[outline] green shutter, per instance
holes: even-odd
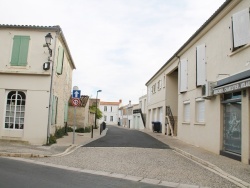
[[[27,65],[27,61],[28,53],[29,43],[30,37],[28,36],[14,36],[13,41],[12,55],[11,60],[11,65],[14,66],[25,66]]]
[[[64,53],[64,49],[63,48],[59,46],[58,50],[57,65],[57,70],[56,68],[57,74],[62,74],[63,67]]]
[[[65,103],[64,110],[64,122],[67,122],[68,118],[68,103]]]
[[[56,124],[57,112],[58,97],[54,96],[53,95],[52,106],[52,115],[51,122],[52,126],[54,124]]]

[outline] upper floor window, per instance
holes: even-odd
[[[187,73],[188,65],[188,60],[186,59],[182,59],[180,62],[180,92],[186,92],[188,87],[188,71]]]
[[[9,91],[7,95],[6,109],[5,118],[5,128],[10,129],[24,129],[24,120],[25,112],[26,94],[22,91]]]
[[[248,8],[246,9],[245,9],[232,15],[232,26],[233,44],[233,51],[249,43],[250,43],[250,23],[249,12],[249,8]]]
[[[112,112],[112,105],[110,108],[110,112]]]
[[[206,48],[205,44],[203,44],[196,47],[196,85],[198,86],[205,85],[206,81],[206,55],[205,51],[206,53]]]
[[[104,106],[104,111],[107,111],[107,106]]]
[[[56,70],[57,74],[61,75],[63,71],[63,67],[64,55],[64,51],[63,47],[59,46],[58,51],[57,62],[57,66]]]
[[[29,46],[30,36],[21,36],[15,35],[13,39],[12,55],[11,58],[11,66],[25,66],[27,65],[27,61]]]
[[[163,88],[165,88],[166,80],[166,76],[164,74],[163,81]]]
[[[159,80],[157,86],[157,87],[159,91],[162,87],[162,80]]]

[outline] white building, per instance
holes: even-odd
[[[1,52],[0,59],[0,126],[0,139],[26,141],[33,144],[45,144],[49,140],[50,134],[54,133],[56,127],[62,127],[67,120],[68,101],[71,94],[72,76],[72,72],[75,66],[68,47],[66,40],[60,27],[56,26],[49,27],[35,26],[0,25],[0,48]],[[51,43],[45,43],[45,36],[54,37]]]
[[[173,128],[179,139],[191,144],[198,146],[215,153],[227,156],[245,163],[250,163],[250,64],[250,18],[249,12],[250,6],[250,1],[240,0],[227,0],[223,4],[188,40],[155,74],[146,84],[148,88],[148,115],[147,126],[150,128],[151,121],[161,121],[163,125],[168,122],[166,118],[172,115],[177,127]],[[170,108],[172,113],[168,112]]]
[[[106,122],[106,124],[113,125],[118,125],[119,120],[118,119],[118,110],[121,104],[122,104],[122,100],[119,100],[119,102],[109,102],[101,101],[100,104],[100,109],[103,115],[103,116],[100,120],[100,122]]]

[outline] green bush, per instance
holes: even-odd
[[[49,141],[49,145],[51,145],[55,143],[57,143],[56,138],[55,136],[51,135],[50,134]]]
[[[87,126],[87,128],[86,126],[84,131],[87,133],[91,132],[91,126]]]
[[[73,128],[71,127],[67,127],[67,132],[73,132]]]
[[[55,136],[57,138],[62,138],[65,134],[65,129],[63,126],[62,128],[56,129],[54,137]]]
[[[84,133],[85,131],[85,129],[83,128],[78,128],[74,131],[80,133]]]

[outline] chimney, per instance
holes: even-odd
[[[129,100],[129,107],[131,107],[131,100]]]
[[[122,99],[121,100],[120,98],[119,103],[122,103]]]

